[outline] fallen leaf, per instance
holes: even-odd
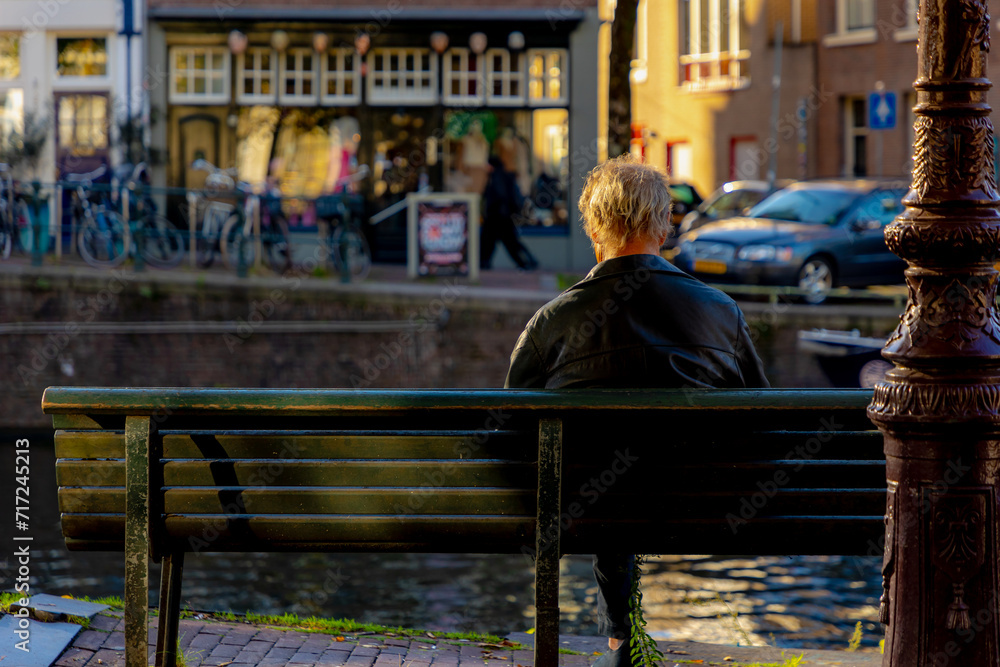
[[[722,659],[725,661],[734,661],[734,657],[733,659],[731,656],[727,656]]]
[[[526,629],[525,634],[534,634],[535,630],[534,628],[531,628],[527,630]]]
[[[430,638],[437,638],[430,632],[426,632],[426,635]]]
[[[501,641],[501,645],[506,646],[516,646],[515,642],[513,642],[505,638]]]
[[[338,642],[342,642],[345,641],[345,637],[343,636],[338,636],[334,639]]]
[[[61,598],[66,599],[74,599],[72,596],[68,595],[62,595]]]
[[[593,655],[602,655],[602,653],[596,651],[591,654]]]

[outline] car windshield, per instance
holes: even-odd
[[[720,217],[723,215],[741,211],[756,204],[763,198],[765,193],[752,190],[735,190],[725,193],[719,196],[705,207],[704,212],[710,215]]]
[[[764,218],[816,224],[834,224],[844,212],[863,194],[852,190],[808,189],[782,190],[764,200],[749,212],[750,218]]]

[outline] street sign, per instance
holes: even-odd
[[[894,92],[875,92],[869,94],[869,128],[875,130],[885,130],[894,129],[896,125],[896,97]]]

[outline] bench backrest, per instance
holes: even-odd
[[[534,553],[537,510],[552,517],[542,526],[561,553],[587,553],[609,544],[639,553],[874,553],[884,531],[885,475],[881,437],[864,415],[871,393],[863,390],[736,390],[384,391],[49,388],[42,403],[56,425],[57,477],[64,535],[71,550],[122,550],[125,532],[126,451],[149,452],[148,484],[153,548],[194,551],[293,550],[487,552]],[[131,417],[131,438],[126,437],[126,417]]]

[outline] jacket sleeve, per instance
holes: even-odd
[[[769,388],[770,384],[764,372],[763,363],[756,352],[749,327],[741,313],[735,352],[736,360],[745,388]]]
[[[531,336],[527,327],[521,334],[511,355],[510,365],[505,383],[505,388],[544,388],[547,380],[543,361]]]

